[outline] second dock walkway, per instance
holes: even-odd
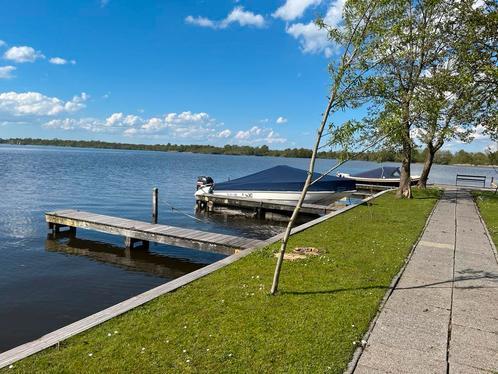
[[[232,254],[238,249],[245,249],[259,246],[264,242],[259,240],[247,238],[171,226],[115,217],[70,209],[45,213],[45,218],[54,233],[58,233],[61,227],[67,227],[74,231],[77,227],[125,237],[125,247],[130,248],[137,242],[142,242],[142,245],[147,247],[150,241],[170,245],[226,254]]]

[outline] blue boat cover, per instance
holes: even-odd
[[[399,178],[400,176],[400,172],[399,167],[383,166],[385,167],[382,167],[370,170],[360,173],[352,175],[353,177],[370,178]]]
[[[301,191],[307,176],[307,171],[283,165],[279,165],[250,175],[229,181],[218,183],[214,186],[215,191],[229,190],[258,191]],[[313,184],[308,191],[345,191],[354,190],[356,186],[355,181],[333,176],[326,176],[319,181]],[[314,173],[313,181],[322,174]]]

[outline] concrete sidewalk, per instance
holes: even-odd
[[[467,191],[447,190],[437,206],[402,276],[379,316],[357,365],[355,373],[475,373],[498,372],[498,264],[496,255],[477,212],[475,204]]]

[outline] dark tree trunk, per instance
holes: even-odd
[[[403,144],[403,158],[401,168],[400,184],[397,192],[396,196],[400,198],[412,198],[411,185],[411,144]]]
[[[427,187],[427,183],[430,172],[434,159],[436,151],[433,147],[428,147],[428,151],[425,159],[423,168],[420,179],[418,183],[418,187],[421,188],[425,189]]]

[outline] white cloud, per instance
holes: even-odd
[[[195,17],[194,17],[190,15],[185,18],[186,23],[202,27],[216,28],[217,26],[215,22],[207,18],[201,16]]]
[[[253,126],[250,130],[244,131],[238,131],[235,137],[235,138],[239,140],[243,140],[248,139],[255,136],[259,136],[260,135],[262,130],[261,128],[257,126]]]
[[[145,117],[119,112],[113,113],[104,119],[92,118],[58,118],[45,122],[42,126],[47,129],[55,129],[69,131],[82,130],[97,133],[103,133],[121,135],[132,137],[162,139],[169,141],[211,143],[215,144],[235,142],[242,144],[277,144],[286,143],[288,140],[270,128],[255,126],[246,131],[241,130],[235,133],[213,118],[205,112],[197,112],[186,111],[178,113],[167,113],[161,116]]]
[[[12,66],[8,65],[10,66],[1,66],[0,69],[0,79],[7,79],[12,78],[15,76],[12,74],[16,69],[16,67]]]
[[[249,11],[245,11],[243,7],[240,6],[233,9],[231,13],[220,23],[222,28],[226,27],[232,23],[239,23],[240,26],[252,26],[261,28],[265,26],[265,21],[263,16]]]
[[[235,139],[239,141],[239,143],[246,144],[250,144],[265,143],[269,144],[278,143],[284,143],[288,140],[282,137],[277,133],[270,128],[262,128],[257,126],[253,126],[252,128],[246,131],[238,131],[236,135],[235,134]]]
[[[294,23],[287,27],[286,32],[299,41],[303,53],[323,53],[327,57],[331,57],[333,50],[333,46],[328,38],[327,31],[319,28],[313,21],[305,24],[301,23]],[[334,27],[338,26],[341,21],[345,0],[335,0],[330,4],[323,21],[328,25]]]
[[[246,11],[242,6],[236,6],[223,20],[219,21],[212,20],[208,18],[200,16],[195,17],[190,15],[185,18],[186,23],[202,27],[206,27],[216,29],[222,29],[226,28],[233,23],[237,23],[241,26],[251,26],[261,28],[265,26],[265,20],[263,16],[259,14],[256,14],[250,11]]]
[[[109,3],[110,0],[100,0],[100,4],[101,8],[102,8],[106,7]]]
[[[322,0],[286,0],[285,4],[278,8],[272,15],[276,18],[280,18],[286,21],[291,21],[302,16],[306,10],[311,6],[315,6],[320,4]]]
[[[4,58],[8,60],[14,61],[18,63],[33,62],[38,59],[42,59],[46,57],[39,51],[37,51],[31,47],[27,46],[14,46],[7,50],[4,54]]]
[[[88,95],[82,92],[79,96],[75,96],[70,100],[64,101],[56,97],[49,97],[37,92],[26,92],[22,93],[12,92],[0,93],[0,113],[3,113],[17,117],[22,116],[52,116],[64,113],[68,113],[75,112],[85,107],[85,103],[88,99]]]
[[[325,30],[321,30],[312,22],[305,24],[299,23],[290,25],[285,31],[299,41],[303,53],[318,53],[323,52],[327,58],[332,55],[332,50]]]
[[[287,142],[287,139],[281,136],[277,133],[272,130],[270,130],[266,137],[264,141],[267,143],[271,144],[276,143],[283,143]]]
[[[168,113],[164,115],[147,118],[141,117],[136,115],[126,114],[120,112],[114,113],[104,119],[86,118],[75,119],[71,118],[61,119],[57,119],[47,122],[42,126],[45,128],[67,130],[74,130],[81,129],[93,132],[101,132],[119,134],[127,136],[154,137],[166,137],[169,139],[186,139],[200,141],[226,139],[231,138],[232,132],[228,129],[223,129],[223,124],[218,122],[206,113],[202,112],[196,113],[189,111],[178,113]]]
[[[283,124],[287,123],[288,119],[287,121],[287,118],[281,116],[277,118],[276,121],[277,124]]]
[[[103,132],[102,128],[101,123],[98,119],[90,118],[75,119],[71,118],[66,118],[64,119],[55,119],[45,123],[42,127],[49,129],[74,130],[79,129],[83,129],[88,131],[97,132]]]
[[[5,41],[1,40],[0,41],[0,47],[6,46],[7,45]]]
[[[69,63],[74,65],[77,62],[74,60],[69,60],[69,61],[63,58],[59,57],[52,57],[54,58],[50,58],[49,61],[51,64],[60,65],[64,65]]]
[[[217,136],[220,138],[228,138],[230,137],[232,133],[231,130],[227,129],[224,130],[220,132],[219,132]]]

